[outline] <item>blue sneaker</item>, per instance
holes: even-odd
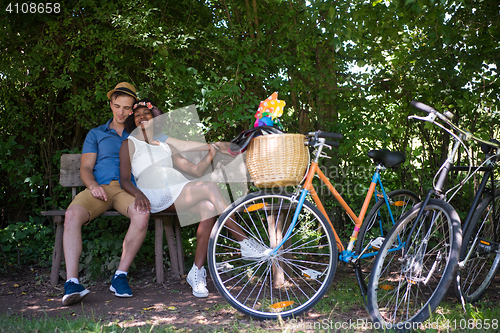
[[[111,283],[110,290],[115,293],[115,296],[122,297],[132,297],[132,291],[130,287],[129,286],[127,278],[125,274],[122,274],[118,275],[114,275],[111,281]]]
[[[62,301],[63,305],[67,306],[76,303],[81,302],[83,299],[90,291],[84,288],[81,284],[77,284],[71,281],[67,281],[64,286],[65,291],[65,295],[63,296]]]

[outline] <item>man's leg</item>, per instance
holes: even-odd
[[[90,216],[86,208],[76,204],[69,207],[66,212],[65,217],[63,239],[63,244],[65,260],[67,275],[67,279],[74,278],[78,278],[79,259],[82,252],[82,238],[81,229],[84,224],[89,221]]]
[[[89,219],[89,213],[84,207],[75,204],[70,206],[67,210],[65,216],[63,239],[63,244],[67,276],[67,280],[65,284],[65,293],[62,300],[63,305],[67,306],[72,304],[81,302],[85,296],[90,292],[79,283],[78,276],[79,259],[82,252],[82,241],[81,228]]]
[[[146,236],[150,215],[149,217],[149,213],[145,214],[142,214],[134,210],[134,202],[128,208],[128,214],[130,218],[130,225],[124,240],[123,245],[123,250],[118,270],[127,272],[140,248]]]
[[[114,206],[116,210],[130,218],[130,224],[127,233],[123,242],[123,247],[121,259],[117,270],[111,281],[110,289],[117,297],[132,297],[132,291],[128,284],[127,277],[128,271],[146,236],[150,215],[149,213],[143,214],[135,210],[135,198],[120,188],[118,183],[118,187],[115,198]]]
[[[69,305],[81,302],[85,296],[90,292],[79,283],[78,277],[79,267],[79,260],[82,253],[82,234],[81,230],[82,226],[90,220],[91,216],[94,217],[100,215],[108,209],[109,204],[93,197],[90,191],[86,190],[79,193],[66,211],[65,217],[63,239],[63,244],[67,276],[67,280],[65,284],[65,294],[62,299],[63,305]]]

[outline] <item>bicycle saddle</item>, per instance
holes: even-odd
[[[400,152],[393,152],[386,149],[381,149],[379,150],[371,150],[367,153],[368,157],[372,158],[375,163],[381,163],[386,167],[395,168],[399,167],[400,164],[404,162],[406,158],[404,154]]]

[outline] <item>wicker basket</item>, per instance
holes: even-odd
[[[270,135],[263,135],[252,139],[247,150],[246,163],[252,180],[257,187],[274,187],[293,186],[299,184],[302,180],[305,174],[309,161],[309,150],[304,144],[306,140],[304,135],[300,134],[274,134]]]

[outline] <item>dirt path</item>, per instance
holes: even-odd
[[[64,307],[61,302],[64,291],[62,280],[55,288],[49,285],[48,269],[26,267],[22,269],[13,269],[9,272],[0,272],[0,314],[19,315],[28,318],[34,318],[63,316],[67,318],[89,317],[100,318],[103,323],[115,323],[123,327],[141,326],[146,324],[169,325],[194,331],[207,332],[207,324],[210,329],[220,328],[229,331],[240,331],[249,325],[255,328],[260,328],[271,331],[281,331],[286,327],[290,327],[290,323],[262,322],[253,320],[230,307],[218,292],[209,277],[207,280],[210,297],[200,299],[193,296],[191,288],[183,279],[168,278],[166,284],[160,285],[153,282],[153,272],[144,270],[140,273],[135,272],[130,284],[135,296],[131,298],[119,298],[109,291],[109,281],[102,281],[86,286],[90,291],[83,303]],[[304,322],[323,320],[332,314],[319,314],[313,310],[297,320]],[[347,315],[342,315],[343,319],[365,317],[367,316],[364,308],[360,308]]]
[[[86,287],[91,291],[82,303],[67,307],[62,305],[61,300],[64,290],[62,280],[56,288],[49,285],[49,269],[27,267],[23,269],[12,269],[8,272],[0,272],[0,314],[19,315],[28,318],[34,318],[63,316],[67,318],[92,317],[99,318],[104,324],[113,323],[122,327],[131,327],[149,324],[162,325],[171,325],[194,332],[206,332],[217,328],[230,332],[245,331],[245,327],[260,328],[266,331],[286,331],[290,332],[309,331],[307,326],[299,326],[293,323],[316,323],[325,322],[330,324],[354,322],[360,319],[367,320],[368,316],[360,299],[359,306],[352,307],[350,311],[340,311],[333,309],[329,314],[324,310],[320,313],[314,309],[294,322],[289,320],[283,323],[255,321],[231,308],[219,294],[209,278],[207,283],[211,295],[207,298],[199,299],[193,296],[190,286],[182,279],[168,278],[166,284],[160,285],[153,282],[153,273],[149,270],[137,270],[133,275],[134,279],[129,282],[135,296],[131,298],[119,298],[109,291],[109,281],[100,281]],[[500,300],[500,279],[498,275],[487,292],[488,301],[497,304]],[[352,274],[346,266],[339,265],[336,278],[341,274]],[[338,282],[334,282],[331,288],[341,288]],[[452,297],[451,302],[456,302]]]

